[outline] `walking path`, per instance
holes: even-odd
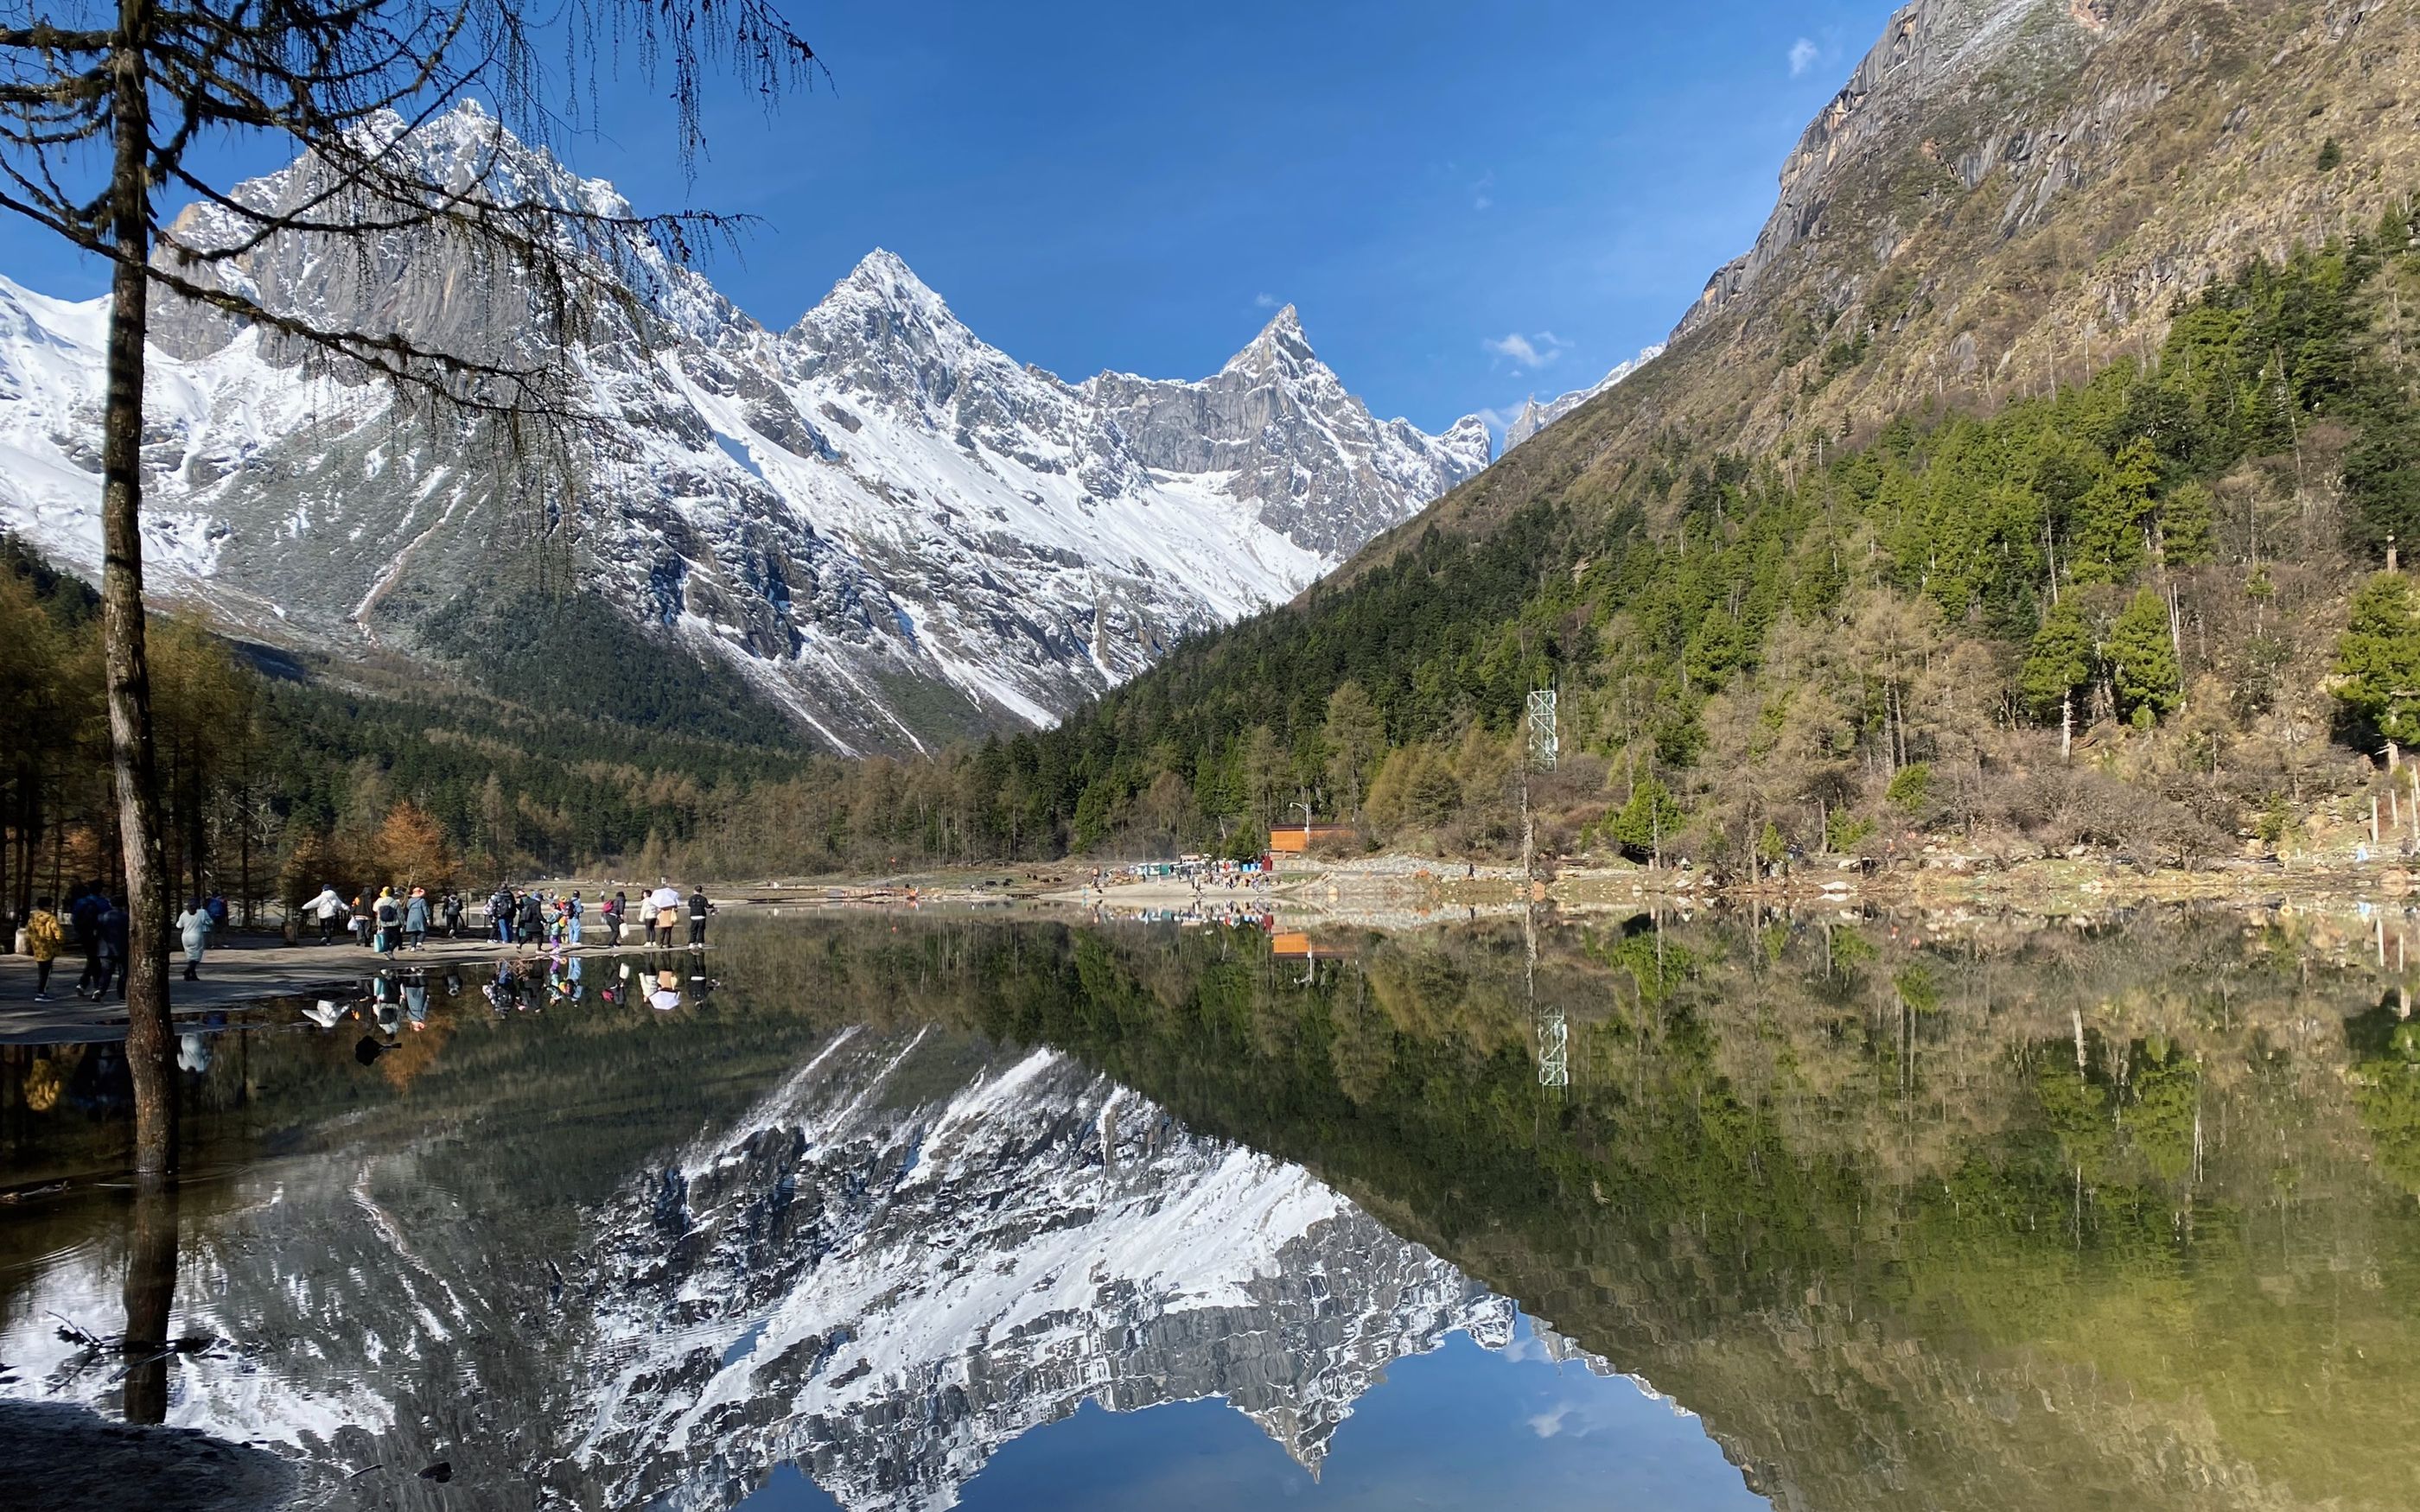
[[[430,940],[426,949],[384,959],[343,937],[326,948],[312,944],[288,947],[270,936],[238,937],[212,944],[196,982],[182,981],[182,950],[169,951],[171,1012],[178,1017],[216,1011],[269,997],[349,990],[382,969],[489,964],[501,957],[537,959],[544,953],[526,946],[504,947],[487,936]],[[30,957],[0,954],[0,1043],[122,1037],[126,1014],[122,1001],[91,1002],[77,998],[74,986],[84,964],[80,954],[62,955],[53,970],[50,1002],[34,1002],[35,969]],[[602,931],[591,931],[589,942],[566,953],[587,957],[652,953],[639,932],[627,930],[619,949],[604,946]]]

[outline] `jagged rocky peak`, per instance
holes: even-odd
[[[1379,421],[1315,353],[1294,305],[1286,305],[1215,375],[1198,381],[1157,380],[1105,372],[1083,384],[1147,467],[1166,472],[1229,475],[1228,491],[1257,503],[1261,521],[1309,551],[1338,559],[1408,515],[1392,502],[1404,497],[1434,498],[1487,466],[1491,454],[1483,421],[1466,416],[1441,436],[1429,436],[1404,420]]]
[[[1258,334],[1225,364],[1226,370],[1255,367],[1298,374],[1318,363],[1318,359],[1303,329],[1296,306],[1289,302],[1277,312]]]
[[[870,252],[790,329],[775,334],[733,306],[701,275],[642,245],[583,249],[595,277],[628,287],[572,334],[575,398],[604,418],[582,430],[582,583],[624,614],[630,635],[727,662],[821,745],[845,752],[912,750],[1001,728],[1040,725],[1144,669],[1172,640],[1282,601],[1488,461],[1483,429],[1466,420],[1440,438],[1372,413],[1313,353],[1290,308],[1217,375],[1193,382],[1109,375],[1075,386],[985,344],[892,251]],[[163,442],[145,511],[155,588],[265,641],[423,658],[451,672],[448,628],[491,610],[532,536],[529,504],[458,426],[395,403],[382,385],[321,381],[290,340],[163,298],[153,322]],[[276,310],[471,356],[557,354],[564,338],[517,285],[432,233],[405,228],[351,239],[283,233],[210,268]],[[43,341],[0,345],[0,440],[22,455],[0,474],[0,523],[77,571],[97,571],[99,483],[89,467],[103,306],[20,306]],[[411,131],[403,145],[430,180],[621,213],[624,200],[467,102]],[[299,205],[325,172],[307,157],[241,187],[253,204]],[[223,210],[194,209],[182,223],[198,244],[227,245]],[[44,343],[75,347],[74,362],[44,355]]]
[[[1665,345],[1660,343],[1645,347],[1637,357],[1619,363],[1596,383],[1584,389],[1572,391],[1543,404],[1532,394],[1506,428],[1504,449],[1507,453],[1581,405],[1626,380],[1639,369],[1662,354]]]

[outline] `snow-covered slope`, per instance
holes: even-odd
[[[206,605],[238,630],[275,640],[443,658],[446,626],[508,590],[535,542],[570,554],[581,580],[654,631],[729,660],[836,748],[902,748],[999,724],[1039,724],[1143,668],[1175,639],[1287,599],[1366,541],[1487,463],[1487,436],[1475,416],[1437,438],[1373,416],[1314,355],[1290,308],[1214,377],[1191,383],[1105,374],[1074,385],[985,345],[893,255],[875,251],[787,332],[759,326],[693,272],[645,255],[622,271],[634,305],[597,308],[575,353],[589,408],[613,418],[586,429],[570,491],[513,474],[477,436],[395,403],[381,387],[307,377],[291,344],[176,306],[156,315],[148,488],[156,592]],[[0,281],[0,523],[83,573],[99,568],[97,409],[103,305],[55,301]],[[537,339],[524,297],[400,235],[373,239],[360,253],[295,234],[215,266],[271,304],[483,354]],[[520,193],[611,211],[627,208],[609,185],[578,177],[466,105],[409,139],[438,182],[482,174]],[[294,204],[316,193],[307,159],[238,192],[261,204]],[[216,211],[194,210],[179,224],[188,241],[211,242]]]
[[[1542,404],[1532,394],[1507,427],[1503,449],[1508,452],[1590,399],[1623,381],[1665,351],[1661,342],[1642,349],[1637,357],[1617,364],[1605,378],[1588,388],[1569,392]]]
[[[302,1460],[313,1504],[350,1504],[356,1466],[450,1462],[464,1504],[727,1509],[788,1461],[854,1511],[943,1509],[1005,1443],[1094,1401],[1120,1412],[1181,1399],[1223,1398],[1310,1468],[1388,1365],[1466,1332],[1490,1349],[1513,1340],[1514,1306],[1384,1227],[1299,1167],[1187,1132],[1156,1106],[1050,1050],[1013,1051],[930,1027],[839,1032],[752,1109],[594,1207],[565,1215],[508,1181],[474,1199],[424,1149],[371,1139],[249,1169],[184,1228],[176,1329],[237,1344],[172,1360],[169,1422],[276,1445]],[[57,1328],[61,1319],[103,1331],[120,1311],[121,1255],[85,1244],[47,1256],[0,1316],[0,1350],[16,1375],[9,1393],[106,1402],[118,1388],[115,1356],[90,1354]]]

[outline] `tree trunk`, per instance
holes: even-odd
[[[168,1404],[167,1365],[170,1352],[167,1346],[177,1278],[179,1242],[178,1197],[173,1185],[156,1183],[138,1188],[129,1228],[128,1258],[122,1291],[127,1319],[121,1344],[126,1362],[122,1410],[127,1422],[138,1424],[163,1424]]]
[[[141,40],[152,25],[152,0],[119,0],[118,40],[111,58],[115,147],[110,210],[117,259],[114,269],[102,447],[103,626],[106,693],[128,917],[127,1057],[135,1095],[135,1170],[139,1182],[158,1182],[173,1172],[176,1151],[177,1073],[169,1009],[161,816],[153,747],[140,540],[141,458],[147,305],[149,101]]]

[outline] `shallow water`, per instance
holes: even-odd
[[[1714,1508],[2402,1507],[2420,1504],[2420,1475],[2399,1444],[2420,1343],[2420,1030],[2407,1026],[2404,920],[2149,914],[2095,923],[1994,920],[1928,930],[1912,920],[1478,924],[1409,935],[1336,934],[1282,956],[1259,931],[874,916],[735,926],[705,973],[690,958],[378,982],[335,1004],[281,1003],[201,1027],[187,1046],[186,1180],[172,1202],[125,1190],[123,1072],[109,1045],[7,1051],[0,1106],[0,1392],[204,1428],[293,1458],[311,1504],[758,1508],[1363,1506]],[[130,1331],[177,1342],[129,1356]]]

